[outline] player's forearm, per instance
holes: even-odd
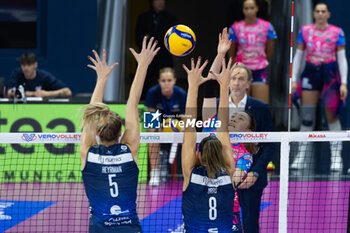
[[[139,102],[144,84],[145,79],[148,66],[139,64],[137,68],[135,76],[132,84],[130,89],[128,101],[128,105],[136,106],[136,108]]]
[[[218,113],[218,120],[222,122],[221,123],[222,132],[227,132],[228,130],[228,118],[229,112],[228,114],[229,98],[229,88],[221,85],[220,88],[220,97]]]
[[[222,62],[222,60],[225,56],[225,54],[217,54],[210,68],[210,71],[214,72],[215,73],[219,73],[221,68]],[[208,74],[208,78],[213,78],[213,75],[210,73]]]
[[[125,126],[136,129],[136,127],[139,127],[139,123],[138,106],[140,99],[145,79],[148,66],[142,65],[139,64],[136,71],[135,77],[132,84],[130,91],[129,97],[127,102],[125,118],[126,119],[125,124]]]
[[[228,110],[229,100],[229,90],[228,86],[220,85],[220,98],[218,114],[218,121],[221,122],[221,126],[217,130],[217,136],[218,138],[221,142],[223,146],[223,153],[225,161],[229,169],[231,175],[233,174],[234,170],[235,163],[233,158],[228,129],[228,118],[229,114]]]
[[[266,46],[266,58],[269,62],[271,58],[273,53],[274,47],[274,40],[268,40]]]
[[[190,115],[192,119],[196,119],[197,117],[197,105],[198,91],[198,87],[192,87],[190,86],[188,90],[188,94],[186,104],[186,111],[185,115]]]
[[[25,96],[30,97],[35,97],[36,96],[34,91],[25,91]]]
[[[7,97],[10,98],[14,97],[15,91],[14,93],[13,89],[9,89],[7,92]]]
[[[196,120],[197,116],[197,105],[198,91],[198,87],[193,87],[189,86],[187,98],[186,103],[186,108],[185,115],[183,118],[184,122],[185,120],[185,130],[188,131],[195,131],[195,129],[191,127],[186,127],[187,126],[186,122]]]
[[[68,88],[64,88],[54,91],[52,91],[53,95],[50,97],[71,97],[72,95],[72,93],[70,89]]]
[[[104,92],[107,80],[98,80],[97,82],[91,98],[90,103],[90,104],[98,102],[102,102],[103,100]]]
[[[348,66],[346,56],[345,49],[341,49],[337,51],[337,59],[339,71],[341,79],[341,84],[347,84],[348,72]]]

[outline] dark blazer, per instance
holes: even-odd
[[[267,170],[266,168],[268,164],[272,159],[274,154],[275,148],[275,143],[261,143],[258,153],[254,156],[253,161],[253,165],[250,171],[254,171],[259,173],[259,177],[257,181],[251,189],[262,189],[267,186]],[[273,124],[268,104],[261,101],[252,97],[248,96],[246,105],[245,110],[249,112],[254,116],[256,123],[256,132],[264,132],[273,131]]]

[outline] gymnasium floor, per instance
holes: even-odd
[[[81,183],[11,183],[9,184],[0,184],[0,232],[88,232],[88,203]],[[291,181],[289,187],[288,233],[304,232],[321,233],[335,232],[339,233],[346,232],[348,213],[350,181]],[[138,212],[144,232],[182,232],[181,198],[182,181],[168,181],[157,187],[150,187],[144,184],[139,184],[138,197]],[[270,181],[268,186],[264,191],[261,209],[261,232],[278,232],[278,209],[279,181]]]

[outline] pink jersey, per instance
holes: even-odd
[[[304,45],[306,49],[306,61],[311,63],[315,65],[319,65],[322,63],[327,63],[325,64],[331,63],[336,61],[336,50],[338,46],[345,45],[345,40],[344,33],[341,28],[337,27],[333,25],[329,25],[326,29],[321,30],[316,28],[314,24],[309,24],[311,25],[306,25],[302,27],[300,32],[298,36],[298,42]]]
[[[244,159],[245,163],[245,168],[249,170],[253,161],[252,160],[252,156],[246,149],[243,144],[240,143],[236,144],[231,143],[231,145],[233,152],[233,156],[237,169],[237,163],[239,159]],[[238,200],[237,189],[235,193],[234,204],[234,212],[239,212],[239,202]],[[239,166],[242,169],[244,169],[243,167]]]
[[[230,27],[229,32],[229,38],[233,42],[237,43],[237,51],[236,62],[240,62],[246,65],[252,70],[259,70],[267,67],[268,63],[265,52],[267,39],[268,40],[277,38],[276,33],[271,23],[262,19],[258,18],[256,23],[252,25],[245,24],[244,20],[239,21]]]

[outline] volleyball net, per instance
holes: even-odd
[[[347,172],[347,151],[349,151],[350,131],[332,132],[316,131],[312,132],[272,132],[230,133],[231,142],[258,143],[276,143],[275,163],[276,168],[268,177],[268,185],[264,190],[261,203],[260,226],[261,232],[346,232],[348,221],[350,177]],[[36,133],[0,133],[0,232],[87,232],[89,224],[89,205],[81,178],[81,163],[79,153],[80,133]],[[183,138],[183,133],[141,133],[141,142],[138,157],[139,177],[137,209],[143,232],[183,232],[181,205],[183,178],[181,172],[181,145]],[[148,185],[150,174],[150,153],[155,150],[150,147],[159,147],[159,162],[160,180],[159,185]],[[210,133],[197,133],[198,142]]]

